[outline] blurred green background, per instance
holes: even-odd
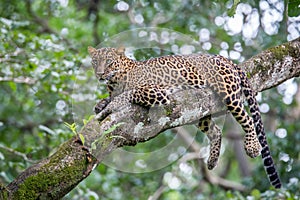
[[[143,0],[126,1],[76,0],[27,0],[23,1],[11,0],[0,0],[0,182],[7,185],[21,172],[32,164],[54,152],[60,144],[74,136],[63,122],[78,123],[87,116],[93,114],[93,104],[99,99],[107,96],[103,86],[98,84],[94,77],[87,52],[87,46],[95,46],[116,34],[137,28],[151,27],[166,28],[188,35],[199,43],[202,51],[225,56],[239,63],[268,48],[299,37],[300,33],[300,20],[298,3],[278,0],[252,0],[235,5],[233,1],[214,1],[178,0],[151,1]],[[299,79],[292,79],[275,88],[259,93],[258,97],[270,147],[284,186],[282,190],[273,190],[270,186],[260,158],[254,159],[247,158],[241,145],[241,129],[228,116],[224,128],[223,144],[225,151],[221,156],[218,167],[210,173],[233,182],[245,184],[247,191],[228,190],[206,180],[201,172],[201,163],[193,159],[182,164],[176,161],[159,170],[148,173],[126,173],[115,170],[102,164],[86,179],[67,195],[64,199],[147,199],[151,196],[156,199],[202,199],[299,199],[300,155],[300,123],[298,123],[300,114],[300,102]],[[139,152],[151,151],[165,145],[175,137],[170,129],[153,140],[129,149]],[[135,59],[145,59],[167,53],[154,50],[141,51],[134,53]],[[202,147],[206,145],[204,136],[198,130],[197,140]],[[90,106],[80,106],[87,102],[91,102]]]

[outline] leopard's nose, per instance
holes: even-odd
[[[97,71],[96,76],[99,80],[103,80],[104,78],[103,79],[104,72],[98,72]]]

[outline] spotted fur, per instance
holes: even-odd
[[[125,94],[128,101],[144,106],[163,105],[170,103],[169,95],[177,89],[186,87],[199,88],[206,86],[211,87],[221,98],[223,102],[241,126],[245,132],[244,148],[248,156],[255,157],[262,154],[265,169],[272,185],[276,188],[281,188],[280,180],[274,165],[266,139],[264,130],[257,102],[245,74],[239,67],[229,60],[219,55],[205,55],[201,54],[181,55],[172,55],[154,58],[144,61],[137,61],[127,58],[124,53],[124,49],[106,48],[95,49],[89,46],[88,51],[92,58],[92,63],[98,80],[107,80],[107,88],[110,94],[109,98],[103,100],[98,103],[95,108],[97,113],[107,113],[110,107],[119,105],[110,105],[111,100]],[[199,128],[206,133],[211,142],[210,155],[208,162],[208,168],[211,169],[216,166],[220,152],[221,142],[221,131],[212,121],[210,116],[199,120]],[[252,117],[249,116],[244,107],[242,99],[242,94],[246,97]]]

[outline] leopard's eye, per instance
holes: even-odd
[[[112,60],[111,59],[107,59],[105,62],[107,66],[108,65],[112,63]]]

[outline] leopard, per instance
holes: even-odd
[[[227,109],[241,126],[245,133],[244,140],[244,148],[248,156],[252,158],[261,155],[266,173],[272,186],[279,189],[282,185],[272,157],[270,151],[267,141],[263,124],[257,101],[255,97],[256,94],[251,87],[246,74],[239,66],[230,60],[220,55],[203,54],[199,53],[184,55],[167,55],[159,57],[154,57],[146,60],[140,61],[132,59],[126,56],[124,47],[115,48],[111,47],[94,48],[89,45],[88,52],[92,60],[91,62],[96,76],[99,81],[106,81],[106,85],[109,95],[108,97],[99,101],[94,108],[96,113],[105,116],[115,107],[120,105],[112,105],[113,100],[123,95],[128,102],[142,106],[147,107],[166,105],[170,104],[170,94],[179,89],[190,88],[200,89],[206,86],[210,87],[220,98]],[[199,119],[198,128],[207,135],[210,142],[210,151],[207,163],[208,170],[214,169],[217,164],[220,153],[222,136],[221,131],[217,126],[212,119],[212,114]],[[251,117],[248,113],[245,107],[243,98],[246,99]]]

